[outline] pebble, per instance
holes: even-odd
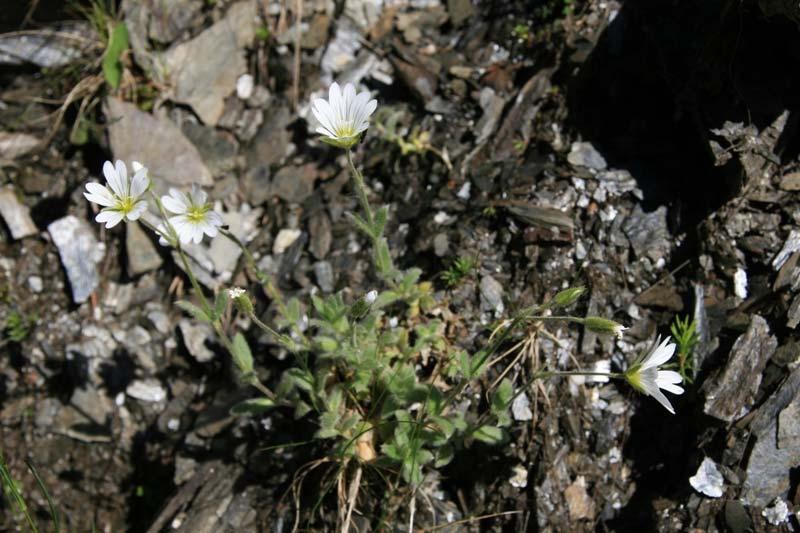
[[[200,363],[204,363],[213,359],[215,354],[205,345],[205,341],[213,335],[213,330],[207,323],[196,323],[191,320],[184,318],[179,321],[179,328],[183,337],[183,340],[188,352]]]
[[[136,380],[129,384],[126,389],[126,394],[135,399],[148,402],[160,402],[166,399],[167,395],[167,391],[163,387],[157,379],[150,378],[142,380]]]
[[[236,91],[237,97],[243,100],[248,100],[253,94],[255,85],[253,76],[249,74],[243,74],[237,79],[236,84]]]
[[[485,310],[492,310],[499,315],[503,313],[504,309],[503,298],[503,286],[491,276],[487,275],[482,278],[480,282],[481,307]]]
[[[86,301],[99,284],[99,275],[96,267],[105,254],[105,245],[97,241],[96,237],[86,222],[70,214],[48,225],[48,231],[58,250],[72,288],[73,302],[81,303]]]
[[[513,418],[518,421],[528,421],[533,419],[533,414],[530,408],[530,401],[526,393],[522,393],[514,399],[511,406]]]
[[[40,293],[43,289],[43,281],[41,277],[37,276],[30,276],[27,281],[28,285],[32,292],[36,293]]]
[[[313,267],[317,283],[322,291],[328,293],[333,292],[335,287],[334,273],[330,262],[326,261],[319,261],[314,263]]]
[[[528,470],[524,466],[520,465],[515,465],[512,469],[513,474],[509,481],[512,486],[518,488],[526,488],[528,481]]]
[[[571,146],[571,150],[567,157],[567,161],[574,166],[583,167],[595,170],[606,170],[607,164],[602,155],[595,149],[591,143],[585,142],[574,142]]]
[[[762,510],[762,515],[772,526],[779,526],[788,520],[789,512],[786,502],[780,498],[777,498],[773,505]]]
[[[302,231],[298,229],[292,229],[284,228],[279,231],[273,244],[273,254],[281,254],[287,249],[299,238],[302,233]]]
[[[690,485],[698,492],[712,498],[719,498],[722,496],[724,487],[724,479],[717,467],[716,463],[708,457],[704,458],[695,475],[689,478]]]
[[[12,186],[7,186],[0,189],[0,215],[5,221],[11,233],[12,238],[15,240],[38,234],[38,229],[31,218],[28,207],[23,204],[18,200],[14,190]]]

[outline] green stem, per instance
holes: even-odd
[[[372,228],[374,228],[374,216],[369,203],[363,176],[353,163],[351,149],[346,150],[347,155],[347,159],[352,175],[359,201],[366,217],[368,225]]]
[[[200,299],[203,310],[210,316],[212,316],[212,309],[203,292],[190,266],[187,258],[182,248],[177,242],[175,248],[181,259],[185,271],[195,291]]]

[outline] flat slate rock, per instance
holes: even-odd
[[[165,55],[165,65],[174,86],[173,99],[190,105],[205,124],[215,126],[224,113],[224,99],[235,92],[237,79],[248,71],[244,48],[251,43],[255,35],[257,11],[255,2],[251,0],[235,3],[230,7],[225,17],[189,41],[181,43],[167,51]]]
[[[134,105],[109,96],[106,102],[110,143],[115,158],[123,160],[128,164],[133,160],[139,161],[149,169],[151,179],[157,184],[161,179],[174,186],[186,186],[196,183],[202,186],[211,186],[213,182],[212,176],[196,147],[186,138],[179,128],[166,117],[158,117],[142,111]]]
[[[758,315],[753,316],[747,331],[736,340],[731,350],[728,361],[723,371],[712,380],[706,390],[705,413],[718,419],[731,422],[746,415],[752,405],[762,378],[762,373],[767,363],[777,349],[777,339],[770,334],[769,327],[765,319]]]
[[[74,216],[70,215],[51,223],[48,227],[48,231],[59,252],[60,257],[70,282],[74,302],[81,303],[86,301],[99,284],[99,277],[97,265],[103,258],[105,251],[104,245],[98,242],[88,223]]]

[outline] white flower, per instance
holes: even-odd
[[[174,229],[181,243],[187,243],[192,241],[196,244],[201,242],[204,234],[213,237],[217,235],[218,229],[223,223],[221,216],[213,210],[211,204],[207,202],[207,194],[195,184],[189,194],[184,193],[175,189],[170,189],[169,195],[162,196],[161,201],[165,208],[176,215],[169,218],[169,223]]]
[[[343,91],[335,81],[330,87],[328,101],[320,98],[313,101],[312,111],[314,115],[321,124],[316,131],[323,136],[323,140],[328,143],[341,148],[350,148],[359,142],[361,133],[369,127],[369,117],[377,107],[377,101],[373,99],[367,90],[356,94],[355,86],[351,83],[346,84]]]
[[[228,295],[230,299],[234,299],[238,298],[246,293],[246,290],[242,288],[236,287],[228,289]]]
[[[366,303],[371,305],[372,304],[376,301],[378,294],[376,290],[371,290],[365,295],[365,299]]]
[[[147,209],[147,202],[141,198],[148,188],[150,183],[147,174],[147,169],[137,162],[133,162],[134,174],[131,179],[128,179],[127,169],[123,161],[117,160],[115,166],[109,161],[104,162],[103,171],[108,187],[92,182],[86,184],[86,191],[84,195],[88,200],[104,207],[94,220],[100,223],[105,223],[107,229],[113,227],[125,219],[132,221],[137,220]]]
[[[677,372],[669,370],[659,370],[659,366],[665,363],[673,356],[676,346],[668,336],[663,341],[659,338],[652,349],[643,357],[632,365],[625,374],[625,379],[635,388],[645,394],[654,398],[671,413],[674,414],[674,410],[669,401],[660,389],[679,395],[683,393],[684,389],[677,385],[683,381],[681,375]]]

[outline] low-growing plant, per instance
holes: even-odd
[[[441,276],[447,286],[451,288],[456,286],[462,282],[467,277],[473,273],[478,266],[477,260],[470,257],[462,256],[454,259],[446,270],[441,273]]]
[[[312,294],[309,302],[284,298],[269,275],[259,270],[249,249],[223,226],[221,216],[214,211],[205,193],[195,185],[189,194],[174,189],[160,199],[152,190],[147,169],[135,161],[131,178],[123,162],[103,165],[108,187],[95,183],[86,184],[86,198],[102,207],[95,220],[111,227],[123,221],[140,220],[159,235],[161,244],[173,247],[194,289],[195,301],[182,300],[176,304],[199,321],[210,324],[238,370],[241,381],[256,388],[261,394],[232,408],[235,414],[251,415],[277,408],[290,409],[298,419],[304,417],[316,424],[315,440],[327,444],[328,462],[336,465],[341,528],[347,532],[365,467],[373,470],[391,487],[408,486],[413,510],[414,493],[429,472],[452,462],[458,450],[478,442],[494,445],[509,441],[510,407],[515,398],[527,390],[534,380],[556,376],[577,375],[624,379],[671,410],[660,389],[675,391],[672,372],[658,369],[673,354],[664,343],[637,360],[624,374],[602,371],[539,369],[521,386],[501,375],[490,388],[486,403],[472,401],[488,371],[515,334],[553,322],[578,324],[596,333],[621,336],[625,327],[612,320],[597,316],[579,317],[563,313],[585,292],[581,287],[565,289],[543,304],[527,307],[500,321],[483,347],[471,353],[447,336],[429,280],[425,281],[419,268],[400,269],[395,263],[385,235],[389,209],[371,207],[363,174],[353,162],[353,148],[360,142],[378,103],[366,92],[357,94],[353,86],[331,85],[329,100],[315,99],[312,110],[320,124],[317,131],[325,143],[344,150],[361,213],[347,213],[353,224],[369,241],[377,287],[363,294],[348,290],[324,297]],[[279,311],[273,326],[260,318],[246,290],[237,288],[219,291],[213,301],[207,298],[182,247],[219,234],[241,247],[249,268]],[[293,357],[295,363],[283,373],[273,391],[259,377],[252,351],[243,332],[236,332],[228,310],[231,304]],[[456,283],[476,267],[472,259],[458,258],[446,280]],[[150,221],[148,195],[160,216],[160,222]],[[297,487],[308,468],[297,476]]]
[[[677,359],[678,371],[686,383],[692,383],[696,374],[696,370],[694,360],[694,351],[699,341],[696,321],[687,316],[682,319],[676,315],[670,327],[670,330],[677,346],[678,360]]]
[[[14,310],[9,313],[4,326],[4,331],[5,335],[10,342],[21,343],[30,333],[31,329],[35,326],[37,319],[36,314],[27,315],[17,310]]]

